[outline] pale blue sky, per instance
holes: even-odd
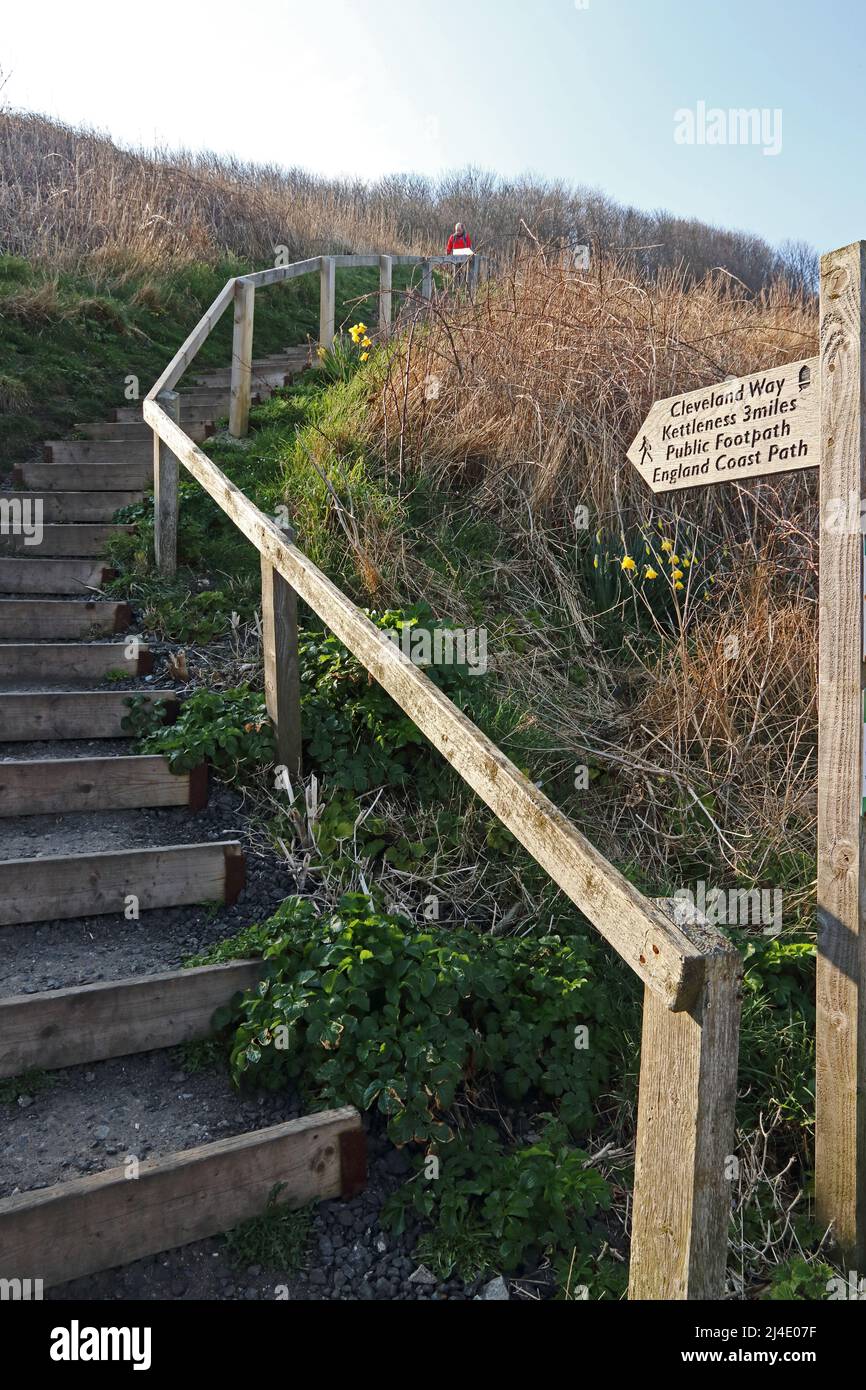
[[[301,165],[315,171],[373,176],[406,168],[433,174],[469,163],[510,175],[532,171],[594,186],[643,209],[662,207],[723,225],[755,230],[772,241],[805,238],[823,251],[866,236],[866,5],[857,0],[613,0],[480,0],[432,5],[421,0],[249,0],[242,6],[222,0],[151,0],[145,5],[113,0],[49,0],[36,6],[6,5],[0,33],[0,68],[8,79],[3,97],[11,104],[98,126],[123,142],[215,149],[249,159]],[[703,101],[708,107],[782,110],[782,152],[768,157],[759,145],[681,146],[674,141],[674,113]]]

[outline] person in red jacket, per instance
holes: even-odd
[[[454,231],[449,238],[446,249],[446,255],[452,255],[455,251],[463,249],[472,250],[472,245],[471,238],[466,231],[462,222],[456,222]]]

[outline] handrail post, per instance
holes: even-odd
[[[645,985],[639,1089],[629,1286],[630,1300],[719,1300],[724,1293],[732,1178],[742,965],[738,950],[721,940],[705,957],[705,978],[697,1001],[687,1010],[674,1012],[657,992]],[[683,931],[690,930],[676,914]]]
[[[433,276],[432,271],[432,265],[429,259],[422,260],[422,274],[421,293],[423,298],[428,301],[432,299]]]
[[[866,1274],[866,869],[866,824],[863,795],[865,657],[863,605],[864,557],[861,516],[866,478],[866,242],[861,241],[822,255],[820,265],[820,575],[818,665],[818,858],[817,897],[815,1202],[817,1219],[824,1229],[832,1225],[832,1237],[844,1269]]]
[[[160,573],[170,577],[176,573],[177,561],[177,537],[179,504],[178,491],[179,465],[177,457],[154,430],[153,438],[154,450],[154,541],[155,563]],[[163,391],[157,397],[157,404],[174,423],[180,424],[180,398],[176,391]]]
[[[321,256],[320,261],[320,313],[319,346],[328,352],[333,346],[335,328],[335,303],[336,265],[334,256]]]
[[[229,432],[235,437],[244,437],[248,431],[251,390],[251,371],[252,365],[255,286],[241,276],[236,282],[234,293],[234,326],[232,352]]]
[[[296,592],[262,553],[261,557],[262,637],[265,699],[268,713],[275,725],[278,763],[286,768],[290,778],[302,779],[301,713]],[[286,540],[294,540],[294,531],[288,529]]]
[[[378,323],[379,333],[382,338],[389,337],[392,319],[392,288],[393,260],[390,255],[379,255],[379,310]]]

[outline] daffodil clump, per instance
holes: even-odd
[[[345,334],[341,331],[335,338],[333,344],[329,349],[319,345],[317,352],[319,366],[331,380],[348,382],[357,370],[359,365],[368,361],[373,344],[366,324],[360,320],[348,329],[349,343]]]
[[[672,618],[686,597],[708,599],[715,577],[702,575],[696,536],[685,535],[681,526],[668,535],[666,522],[658,521],[655,527],[640,527],[616,537],[599,530],[590,549],[592,569],[591,582],[600,612],[615,605],[631,595],[640,598],[658,618]]]
[[[372,341],[368,334],[368,329],[366,324],[360,321],[349,329],[349,334],[353,342],[356,347],[360,346],[362,350],[359,355],[359,361],[366,362],[369,358]]]

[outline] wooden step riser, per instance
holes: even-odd
[[[193,771],[176,775],[171,772],[166,759],[158,756],[99,758],[48,759],[0,762],[0,817],[11,817],[41,814],[58,814],[153,807],[185,806],[199,811],[207,801],[207,767],[203,765]]]
[[[123,445],[130,442],[138,443],[143,441],[152,444],[153,431],[146,423],[141,421],[128,423],[116,422],[105,422],[76,425],[75,430],[90,440],[110,442]],[[200,442],[213,432],[209,421],[196,418],[187,418],[181,421],[185,432],[195,442]]]
[[[0,683],[21,685],[25,682],[43,682],[61,685],[80,680],[101,680],[117,671],[126,678],[139,678],[153,672],[153,653],[140,645],[137,656],[126,656],[127,643],[121,642],[55,644],[50,642],[36,643],[17,643],[3,647],[0,665]]]
[[[290,379],[290,372],[282,370],[270,370],[259,373],[253,372],[252,379],[252,390],[260,391],[264,388],[274,389],[286,385]],[[230,389],[230,372],[216,372],[203,375],[198,378],[199,383],[207,387],[214,387],[224,390]]]
[[[223,842],[120,851],[70,857],[44,857],[0,863],[0,926],[56,920],[60,911],[64,919],[126,912],[130,895],[135,895],[139,911],[202,903],[234,904],[244,885],[245,860],[238,842]]]
[[[219,413],[227,413],[231,399],[229,386],[217,385],[213,386],[199,386],[179,391],[180,399],[181,419],[186,415],[193,416],[215,410]],[[254,402],[257,398],[256,391],[252,391],[251,398]],[[265,392],[270,395],[270,388],[265,387]]]
[[[194,394],[182,393],[181,398],[181,419],[186,430],[188,423],[210,426],[216,416],[228,413],[230,398],[229,392],[216,392],[210,393],[202,391]],[[138,425],[143,427],[151,438],[153,431],[143,423],[141,407],[135,411],[124,408],[119,408],[113,412],[111,421],[105,427],[110,429],[115,426]]]
[[[28,489],[10,495],[21,501],[22,507],[21,515],[41,519],[42,524],[64,524],[81,522],[102,523],[112,522],[117,511],[141,500],[144,494],[142,490],[130,489],[104,492],[90,491],[57,491]],[[34,507],[37,502],[41,503],[41,507]]]
[[[132,612],[127,604],[107,601],[41,600],[0,599],[0,642],[23,641],[27,642],[66,638],[85,638],[97,636],[109,636],[126,631],[132,623]],[[0,656],[0,668],[5,668],[6,652]]]
[[[123,721],[130,713],[129,701],[131,697],[128,691],[47,692],[29,691],[10,693],[0,692],[0,742],[76,739],[129,738],[129,732],[123,728]],[[165,723],[173,723],[179,708],[177,697],[171,692],[148,692],[145,698],[148,703],[158,703],[164,706]]]
[[[13,482],[16,488],[49,492],[134,492],[139,495],[153,486],[153,466],[152,461],[129,464],[96,463],[92,464],[63,464],[32,462],[16,466],[13,472]]]
[[[43,446],[43,462],[66,463],[123,463],[151,461],[153,452],[152,439],[139,441],[117,442],[98,440],[49,441]]]
[[[216,1235],[264,1213],[275,1190],[280,1204],[295,1209],[321,1200],[348,1199],[364,1188],[366,1176],[365,1138],[358,1111],[348,1107],[318,1113],[139,1163],[133,1182],[127,1165],[0,1200],[0,1277],[7,1280],[38,1277],[46,1288]]]
[[[119,535],[132,534],[135,528],[129,525],[107,524],[69,523],[56,525],[49,524],[42,527],[41,536],[4,535],[0,532],[0,556],[13,554],[28,558],[59,557],[75,557],[79,558],[104,556],[111,539]]]
[[[115,576],[115,572],[101,560],[0,559],[0,594],[82,594],[89,590],[100,589]]]
[[[261,961],[246,961],[169,972],[0,999],[0,1077],[19,1075],[35,1066],[49,1070],[172,1046],[211,1035],[213,1012],[230,1001],[234,993],[254,986],[262,974]]]

